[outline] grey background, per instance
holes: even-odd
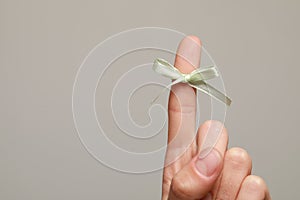
[[[127,29],[146,26],[156,26],[170,28],[186,33],[199,36],[217,64],[221,67],[227,90],[234,102],[227,115],[226,125],[230,133],[230,146],[243,146],[253,157],[254,173],[265,178],[274,199],[299,199],[299,166],[300,162],[299,149],[299,91],[299,35],[300,1],[193,1],[189,2],[159,1],[55,1],[32,0],[24,1],[8,1],[0,0],[0,88],[1,93],[0,116],[0,199],[135,199],[159,199],[161,188],[161,171],[148,174],[138,175],[119,173],[101,165],[89,155],[81,144],[74,127],[72,116],[71,103],[72,86],[78,69],[85,56],[94,46],[109,36]]]

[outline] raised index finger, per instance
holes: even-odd
[[[168,112],[169,118],[168,137],[169,148],[181,148],[186,147],[190,144],[193,139],[195,135],[196,127],[195,128],[196,122],[196,91],[191,87],[187,84],[183,83],[178,83],[173,86],[169,97],[169,101]],[[200,61],[201,44],[200,39],[195,36],[186,36],[180,43],[178,47],[174,66],[183,73],[188,73],[192,72],[195,68],[199,67]],[[175,137],[176,135],[176,139],[171,143],[170,143]]]

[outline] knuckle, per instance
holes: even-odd
[[[195,95],[194,89],[189,86],[184,84],[179,84],[179,83],[171,87],[171,90],[170,99],[168,108],[169,112],[177,114],[179,113],[184,114],[192,114],[196,112],[196,103],[195,99],[191,98],[186,98]]]
[[[208,120],[206,121],[202,124],[208,128],[214,124],[216,126],[220,127],[224,127],[224,124],[222,122],[215,120]]]
[[[226,152],[225,160],[231,163],[229,164],[235,169],[242,169],[246,167],[250,169],[251,168],[251,164],[252,162],[250,157],[246,150],[243,150],[245,149],[235,147],[230,149]]]
[[[204,128],[206,129],[210,129],[208,128],[213,127],[215,129],[222,131],[223,134],[225,134],[224,136],[228,137],[227,132],[227,130],[223,123],[219,121],[215,120],[208,120],[204,122],[202,126],[206,127]]]
[[[254,175],[251,175],[247,176],[243,183],[242,187],[246,193],[254,195],[258,198],[256,199],[270,199],[270,198],[268,190],[265,181],[260,177]],[[269,195],[269,198],[266,197],[268,197]]]
[[[258,192],[256,191],[262,191],[262,192],[266,190],[266,184],[265,182],[261,177],[253,175],[250,175],[246,177],[245,181],[244,181],[247,186],[248,190],[254,191]]]
[[[178,105],[174,106],[170,106],[168,110],[169,110],[169,112],[177,114],[177,113],[182,114],[190,114],[195,113],[195,107],[192,105],[182,105],[180,106]]]
[[[177,177],[175,176],[172,181],[171,188],[172,193],[179,199],[194,199],[191,196],[190,189],[189,185],[187,181],[185,181],[179,177]]]

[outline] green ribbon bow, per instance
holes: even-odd
[[[229,107],[231,103],[231,99],[221,92],[204,81],[220,76],[219,75],[217,70],[214,66],[210,66],[202,68],[198,68],[191,72],[192,73],[186,74],[182,73],[170,63],[163,59],[157,58],[154,62],[153,66],[153,70],[159,74],[171,79],[174,80],[171,84],[166,87],[161,93],[172,86],[180,82],[189,84],[192,87],[203,92],[204,93],[224,103]],[[154,102],[159,98],[160,94],[152,101],[152,103]]]

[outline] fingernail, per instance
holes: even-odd
[[[197,170],[203,175],[207,177],[208,177],[212,176],[215,173],[219,166],[221,162],[221,157],[219,153],[214,149],[213,148],[209,154],[208,155],[205,151],[205,150],[199,155],[197,160],[196,161],[195,165]],[[206,156],[202,156],[203,154],[207,154]]]

